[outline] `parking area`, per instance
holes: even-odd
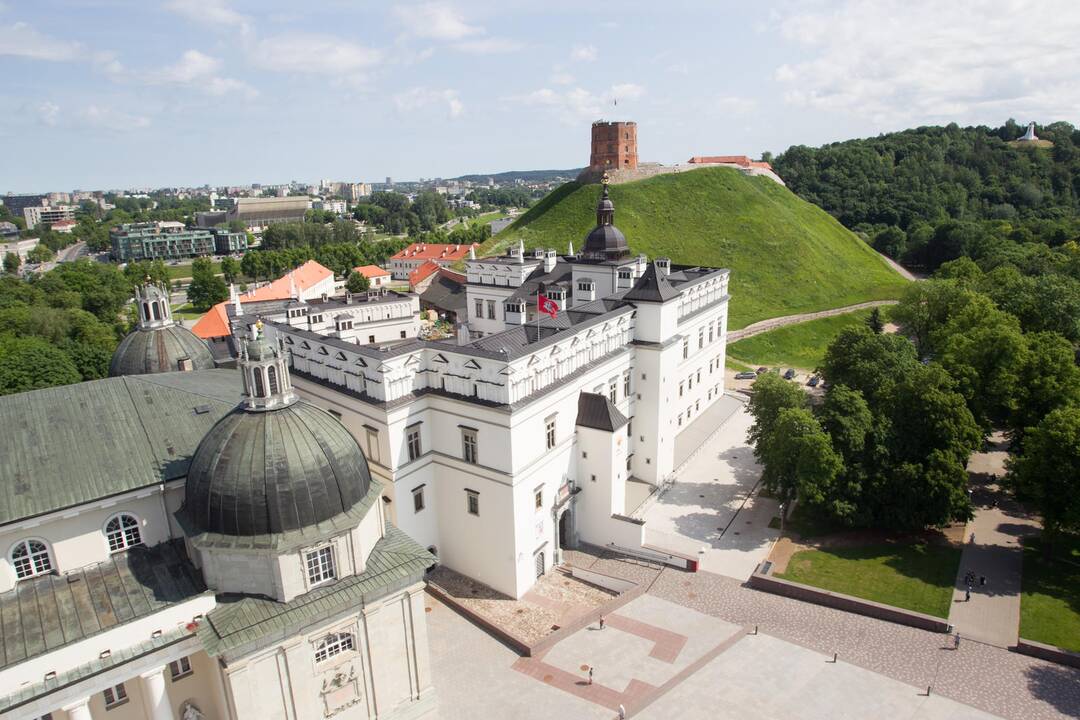
[[[706,439],[701,449],[679,470],[672,486],[649,506],[644,514],[646,541],[651,545],[678,552],[703,550],[701,569],[745,580],[763,559],[778,536],[778,530],[768,526],[779,514],[777,502],[756,492],[761,470],[745,437],[753,419],[740,402],[735,409],[717,426],[687,429]],[[717,422],[704,413],[695,423]]]

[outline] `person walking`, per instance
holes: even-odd
[[[960,632],[955,632],[953,640],[953,650],[958,650],[960,646],[961,639]]]
[[[965,591],[965,602],[969,602],[970,600],[971,594],[971,590],[970,586],[968,586]]]
[[[599,628],[602,632],[605,626],[605,621],[603,616],[601,615],[599,618]]]
[[[626,714],[625,708],[621,703],[618,707],[618,716],[619,720],[625,720]]]
[[[590,666],[588,672],[588,685],[592,686],[593,682],[593,677],[594,671],[592,667],[593,666]]]

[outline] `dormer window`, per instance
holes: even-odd
[[[143,543],[138,521],[133,515],[124,513],[116,516],[109,520],[105,528],[105,533],[108,543],[110,552],[117,552]]]
[[[29,578],[51,572],[53,568],[48,549],[44,542],[38,540],[30,539],[19,542],[11,551],[10,558],[18,579]]]
[[[336,576],[336,572],[332,546],[326,546],[310,552],[306,553],[305,558],[309,585],[313,586],[334,580]]]

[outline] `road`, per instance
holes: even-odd
[[[79,259],[86,251],[86,242],[78,242],[60,250],[56,258],[56,262],[69,262]]]
[[[866,302],[818,312],[797,314],[773,318],[754,323],[742,329],[729,331],[727,338],[730,343],[782,327],[817,319],[845,314],[862,309],[897,304],[897,300],[879,300]]]

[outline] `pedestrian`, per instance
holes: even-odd
[[[592,667],[590,665],[588,672],[588,684],[591,686],[593,683],[593,676],[594,672]]]
[[[955,632],[953,640],[953,649],[958,650],[960,646],[960,640],[961,640],[959,632]]]
[[[975,540],[975,534],[973,531],[970,535],[970,543],[973,544],[974,544]]]
[[[599,621],[599,626],[600,630],[603,630],[605,625],[605,621],[603,616],[600,616]]]
[[[985,586],[987,581],[987,579],[985,575],[981,575],[979,581],[980,586]]]
[[[625,720],[626,714],[625,708],[621,703],[618,707],[618,716],[619,720]]]
[[[965,591],[965,602],[969,602],[970,600],[971,594],[971,590],[969,586]]]

